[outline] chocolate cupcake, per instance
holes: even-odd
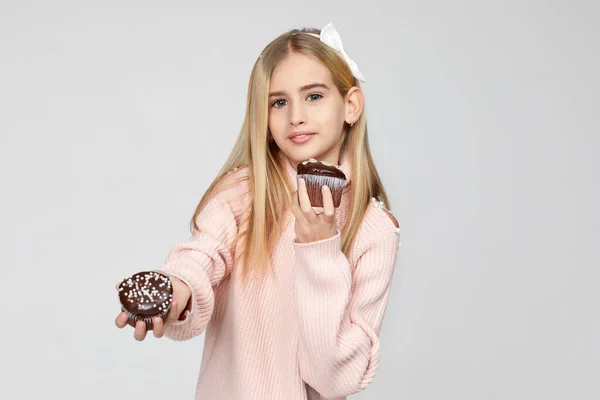
[[[130,277],[124,279],[119,286],[118,291],[122,310],[128,315],[131,321],[136,322],[140,320],[144,321],[149,329],[153,327],[152,319],[156,317],[164,318],[167,314],[171,306],[173,294],[173,288],[170,280],[167,276],[155,271],[145,271],[137,273]]]
[[[317,207],[323,207],[322,191],[322,186],[327,185],[331,190],[334,207],[339,207],[342,195],[342,190],[346,181],[346,175],[336,166],[327,162],[317,160],[311,157],[310,159],[297,165],[297,177],[305,179],[308,194],[312,206]]]

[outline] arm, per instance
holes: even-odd
[[[300,328],[299,361],[301,374],[304,381],[326,398],[343,397],[364,390],[374,377],[379,361],[379,334],[389,295],[399,242],[398,227],[394,228],[387,218],[378,214],[370,221],[365,221],[364,231],[371,237],[362,250],[353,273],[348,260],[341,250],[341,238],[339,232],[332,238],[310,243],[294,243],[297,257],[297,294]]]
[[[188,241],[175,245],[169,252],[164,265],[159,271],[177,277],[191,288],[191,296],[187,309],[178,321],[167,324],[165,328],[165,335],[174,340],[186,340],[201,334],[206,328],[211,317],[214,306],[214,287],[230,272],[233,266],[233,256],[231,252],[238,232],[237,224],[234,213],[223,193],[217,193],[209,201],[198,216],[196,220],[200,230],[195,230]]]

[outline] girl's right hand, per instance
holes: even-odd
[[[153,318],[153,333],[156,338],[160,338],[164,335],[165,329],[165,325],[176,321],[182,318],[191,297],[191,290],[188,285],[175,276],[167,275],[171,281],[173,288],[173,300],[168,313],[165,317],[165,321],[159,317]],[[148,331],[145,321],[138,321],[134,324],[125,312],[121,311],[117,316],[115,320],[116,326],[121,329],[128,325],[134,327],[134,338],[139,341],[143,341]],[[116,285],[117,291],[121,282]]]

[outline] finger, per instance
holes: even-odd
[[[124,312],[120,312],[122,313],[119,313],[115,320],[115,323],[117,327],[121,329],[125,327],[126,326],[128,321],[128,317],[126,313]]]
[[[300,207],[300,201],[298,200],[299,196],[298,195],[298,191],[295,191],[293,196],[292,197],[292,212],[296,218],[296,221],[303,222],[303,223],[307,222],[306,216],[302,211]]]
[[[298,192],[299,191],[294,191],[292,195],[291,204],[292,209],[297,208],[295,209],[299,209]]]
[[[313,209],[308,195],[305,181],[303,178],[299,178],[298,185],[298,195],[300,207],[303,213],[307,214],[307,219],[309,215],[316,215]]]
[[[298,196],[298,192],[297,191],[293,193],[292,200],[291,210],[296,219],[296,220],[305,221],[306,219],[305,215],[303,214],[299,204]]]
[[[165,328],[163,320],[161,317],[157,317],[153,318],[153,333],[156,338],[161,338],[164,334],[164,330]]]
[[[179,316],[179,308],[178,304],[174,299],[167,315],[167,323],[171,323],[176,322]]]
[[[147,333],[146,325],[144,321],[138,321],[135,325],[134,338],[139,341],[143,341]]]
[[[323,206],[324,210],[323,213],[326,220],[330,222],[334,219],[335,213],[335,209],[331,191],[328,186],[324,185],[322,188]]]

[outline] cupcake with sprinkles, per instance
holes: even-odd
[[[156,271],[145,271],[134,274],[130,277],[125,278],[120,284],[118,288],[119,298],[122,310],[127,314],[129,318],[134,324],[140,320],[145,322],[148,329],[152,329],[153,324],[152,319],[156,317],[164,318],[167,314],[170,308],[173,298],[173,288],[169,277]]]

